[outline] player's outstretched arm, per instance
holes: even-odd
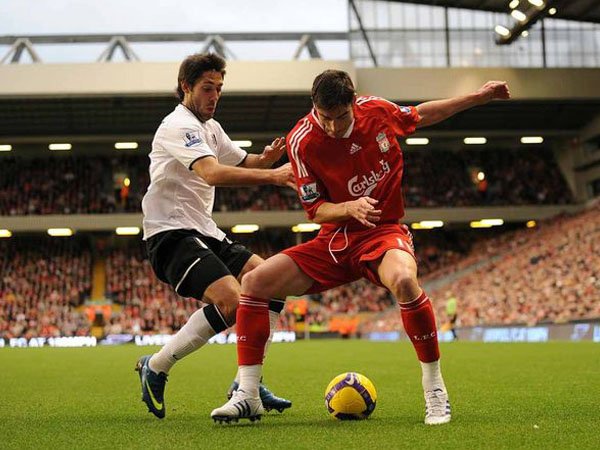
[[[429,126],[442,121],[460,112],[475,106],[483,105],[493,100],[498,99],[506,100],[510,98],[510,92],[506,81],[489,81],[476,91],[466,95],[440,100],[430,101],[417,105],[416,108],[421,118],[416,127],[419,128]]]
[[[210,186],[241,186],[271,184],[296,188],[294,175],[290,163],[284,165],[275,169],[255,169],[251,168],[227,166],[219,163],[215,157],[207,156],[194,162],[192,168],[196,174],[203,178]]]
[[[261,155],[252,154],[248,154],[241,167],[252,168],[262,168],[264,169],[269,168],[282,157],[286,150],[285,139],[284,137],[277,137],[271,144],[266,146]]]

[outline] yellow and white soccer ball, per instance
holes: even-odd
[[[369,417],[375,408],[377,398],[377,394],[374,384],[365,376],[355,372],[347,372],[339,375],[332,379],[325,391],[325,404],[330,414],[337,419],[342,420],[356,420],[365,419]]]

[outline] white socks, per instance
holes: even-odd
[[[262,365],[250,365],[246,366],[239,366],[238,371],[240,380],[240,384],[238,390],[242,390],[251,397],[255,398],[259,398],[259,387],[260,379],[262,375]]]
[[[216,334],[208,321],[202,308],[194,313],[183,326],[160,351],[152,356],[149,362],[150,369],[157,373],[163,372],[167,374],[173,365],[179,360],[203,346],[210,338]]]
[[[420,362],[422,370],[422,383],[423,389],[427,391],[435,389],[440,388],[446,391],[445,385],[441,374],[440,365],[440,361],[439,360],[432,362],[428,363]]]
[[[151,370],[157,373],[161,372],[168,374],[173,365],[179,360],[200,348],[212,337],[217,334],[207,319],[205,312],[205,308],[195,311],[186,323],[171,339],[167,344],[162,347],[160,351],[151,356],[149,364]],[[276,328],[280,314],[276,312],[269,310],[270,335],[265,347],[266,352],[272,340],[273,334]],[[245,367],[257,367],[259,375],[255,384],[256,395],[253,397],[258,397],[258,385],[260,381],[260,373],[263,366],[259,365]],[[239,367],[234,381],[242,384]],[[248,378],[247,383],[253,382],[253,375]],[[249,390],[251,385],[247,384]]]

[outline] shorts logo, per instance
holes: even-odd
[[[320,195],[317,189],[317,185],[315,181],[315,183],[311,183],[305,184],[300,187],[300,194],[302,202],[310,203],[314,202]]]
[[[411,108],[407,106],[400,106],[399,108],[402,113],[406,114],[410,114],[411,112]]]
[[[386,134],[384,132],[381,132],[376,136],[376,140],[379,146],[379,148],[382,153],[386,153],[389,149],[390,147],[390,143],[387,138]]]
[[[190,147],[204,143],[203,142],[198,131],[187,131],[184,136],[185,147],[189,148]]]

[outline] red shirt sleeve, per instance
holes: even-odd
[[[388,116],[391,118],[391,123],[395,133],[399,136],[407,136],[413,134],[416,130],[416,125],[421,119],[415,106],[399,106],[392,102],[383,99]]]
[[[322,183],[314,173],[305,157],[305,146],[300,143],[296,142],[291,138],[294,133],[293,130],[286,138],[286,142],[292,142],[292,145],[287,145],[287,153],[293,169],[296,181],[298,195],[302,206],[306,212],[309,219],[313,220],[317,210],[321,204],[328,201],[328,195],[326,190]]]

